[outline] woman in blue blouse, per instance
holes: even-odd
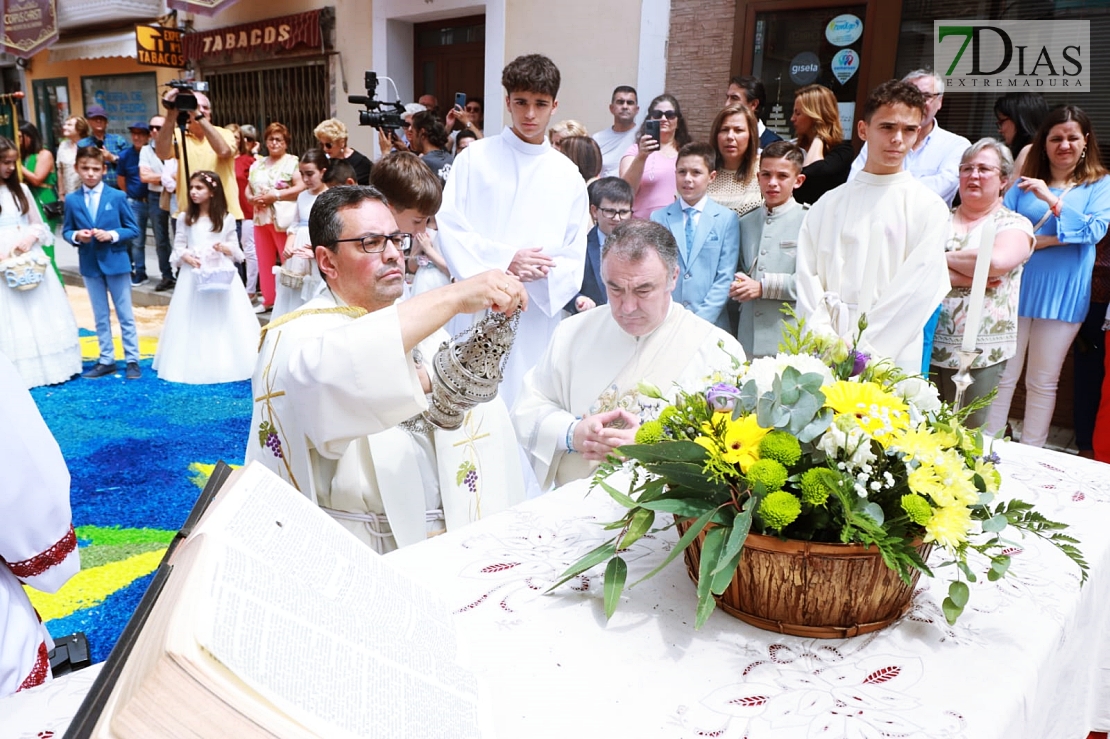
[[[1068,350],[1085,317],[1089,304],[1096,243],[1106,234],[1110,215],[1110,179],[1103,165],[1089,117],[1080,108],[1066,104],[1051,111],[1041,125],[1015,187],[1007,191],[1003,205],[1027,217],[1033,223],[1036,236],[1035,251],[1024,269],[1020,292],[1017,354],[1008,362],[986,422],[986,431],[996,434],[1005,428],[1013,393],[1024,364],[1026,371],[1026,401],[1021,443],[1043,447],[1055,405],[1058,378]]]

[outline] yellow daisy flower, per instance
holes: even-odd
[[[926,542],[934,542],[948,549],[957,549],[959,545],[967,540],[972,524],[970,509],[963,505],[939,507],[925,527],[926,533],[922,540]]]
[[[754,414],[742,417],[734,421],[726,414],[715,414],[713,421],[702,423],[702,430],[705,435],[697,437],[694,441],[719,457],[728,464],[738,464],[745,474],[759,458],[759,447],[762,440],[770,431],[759,426]],[[716,440],[717,436],[723,436],[723,447]]]
[[[872,382],[856,382],[839,380],[821,389],[826,397],[826,405],[838,414],[854,416],[861,428],[882,445],[886,446],[894,438],[909,428],[910,424],[909,410],[904,400],[884,390],[879,384]]]

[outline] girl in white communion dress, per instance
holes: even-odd
[[[234,218],[228,214],[226,196],[218,175],[208,170],[193,173],[189,181],[189,203],[185,212],[179,214],[171,264],[180,269],[175,290],[164,324],[153,366],[161,380],[191,384],[208,384],[248,380],[253,373],[260,333],[259,323],[234,265],[245,258],[237,239]]]

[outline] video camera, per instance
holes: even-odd
[[[177,119],[177,125],[182,128],[189,123],[189,112],[198,110],[198,104],[195,92],[208,93],[210,84],[206,81],[172,80],[165,85],[175,89],[179,92],[172,102],[162,102],[167,109],[174,109],[178,110]]]
[[[404,112],[404,106],[400,101],[394,102],[384,102],[376,99],[376,89],[378,85],[377,73],[368,70],[365,74],[365,87],[368,95],[362,96],[352,95],[348,96],[348,102],[365,106],[365,110],[360,111],[359,125],[389,130],[403,128],[404,124],[401,116]]]

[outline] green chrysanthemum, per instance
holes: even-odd
[[[773,459],[788,468],[796,464],[801,456],[801,448],[797,439],[789,433],[781,431],[773,431],[761,440],[759,451],[760,459]]]
[[[830,492],[828,487],[824,481],[821,468],[812,468],[803,474],[800,481],[801,496],[803,501],[808,504],[814,506],[823,506],[826,502]]]
[[[773,459],[761,459],[752,464],[746,475],[748,481],[753,487],[758,483],[762,483],[765,492],[772,492],[781,490],[787,479],[788,473],[785,467],[779,462]]]
[[[760,504],[758,512],[766,526],[781,533],[782,529],[797,519],[801,511],[801,503],[795,496],[788,492],[780,490],[767,495]]]
[[[933,516],[933,510],[926,499],[922,496],[910,493],[902,496],[901,501],[901,506],[911,520],[916,524],[923,526],[927,524]]]
[[[636,432],[635,439],[635,444],[652,444],[657,443],[663,439],[664,429],[663,424],[657,420],[644,422]]]

